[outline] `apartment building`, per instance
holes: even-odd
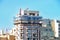
[[[40,40],[40,27],[42,27],[42,21],[41,23],[42,19],[42,18],[43,17],[39,16],[39,11],[27,10],[21,10],[20,8],[20,12],[14,19],[14,29],[13,27],[12,32],[16,37],[15,36],[16,40]]]
[[[42,27],[40,29],[41,40],[54,40],[54,34],[51,24],[51,20],[49,19],[43,19],[42,22]]]
[[[0,34],[0,40],[15,40],[15,36],[13,35],[2,34],[1,36]]]
[[[55,39],[59,40],[60,38],[60,20],[53,20],[51,21],[53,32],[54,30],[54,35]]]

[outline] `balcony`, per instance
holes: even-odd
[[[40,24],[39,21],[41,21],[42,17],[36,16],[18,16],[20,17],[16,17],[14,20],[14,24],[21,24],[19,23],[24,24]]]
[[[15,17],[14,20],[20,20],[25,21],[23,20],[27,21],[31,20],[29,21],[33,20],[37,20],[35,21],[40,20],[43,18],[39,16],[18,16],[20,17]]]

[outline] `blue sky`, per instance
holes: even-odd
[[[6,28],[11,29],[13,26],[13,17],[19,12],[19,8],[25,9],[28,8],[32,10],[37,10],[41,13],[39,14],[45,18],[55,19],[59,19],[60,21],[60,0],[0,0],[0,29],[5,29]]]

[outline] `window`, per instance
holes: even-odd
[[[28,24],[31,24],[31,22],[28,22]]]
[[[32,39],[35,40],[35,38]]]
[[[39,16],[39,14],[36,15]]]
[[[29,29],[31,29],[31,26],[26,27]]]
[[[19,29],[21,30],[22,33],[23,31],[23,29]]]
[[[36,28],[32,28],[35,30],[32,30],[32,32],[37,33],[37,28],[35,29]]]
[[[48,31],[48,29],[45,30]]]
[[[28,13],[31,15],[35,16],[35,13]]]
[[[27,37],[28,35],[28,38],[30,38],[32,37],[31,33],[28,33]]]
[[[29,29],[26,31],[29,33],[31,33],[31,30]]]
[[[42,23],[38,24],[41,26],[42,26]]]
[[[32,35],[35,37],[38,35],[34,34]]]
[[[23,37],[23,33],[20,34],[22,40]]]
[[[27,38],[27,40],[33,40],[31,38]]]
[[[16,31],[15,28],[14,31]]]
[[[31,20],[31,17],[28,17],[28,20]]]
[[[60,34],[60,31],[59,32]]]
[[[35,14],[32,15],[35,16]]]
[[[60,28],[59,29],[60,31]]]
[[[24,13],[24,15],[27,15],[27,13]]]
[[[60,24],[59,25],[60,27]]]
[[[26,21],[24,20],[28,20],[28,16],[23,16],[22,15],[21,20]]]
[[[52,29],[49,29],[49,31],[52,31]]]

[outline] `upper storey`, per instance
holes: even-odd
[[[35,16],[39,16],[39,11],[35,11],[29,10],[25,10],[24,13],[24,15]]]
[[[25,15],[30,16],[39,16],[39,11],[28,10],[24,10],[20,9],[20,11],[18,15],[16,16],[21,16]]]

